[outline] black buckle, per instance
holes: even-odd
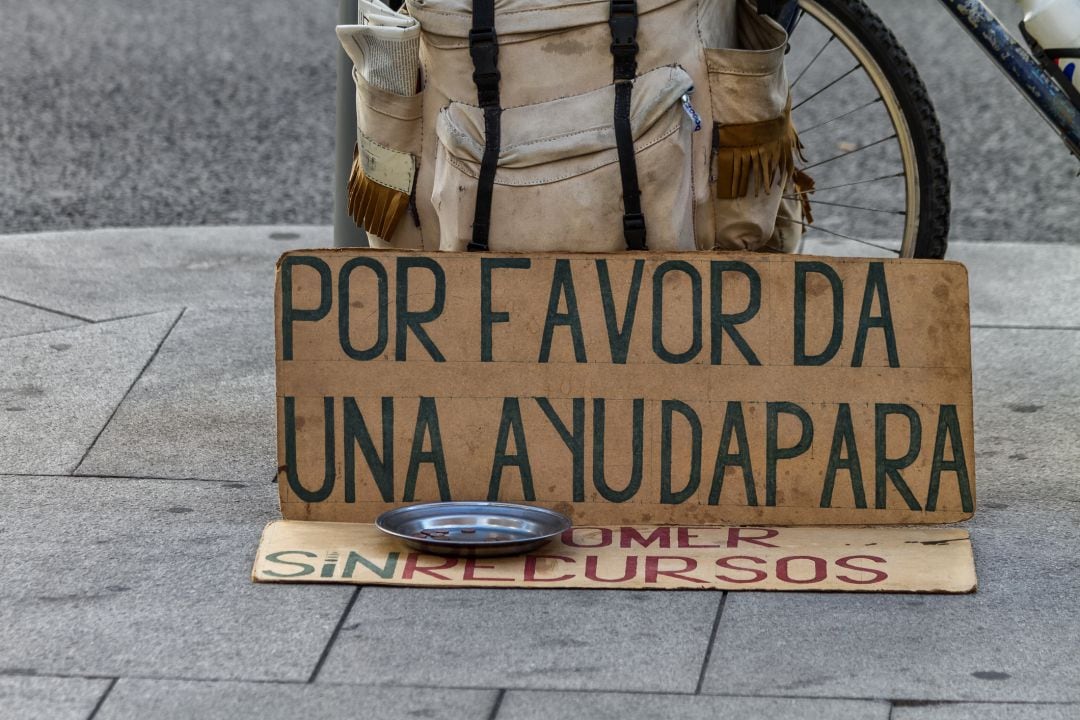
[[[613,78],[616,84],[632,82],[636,76],[637,70],[636,58],[638,51],[638,46],[635,42],[628,45],[618,45],[612,44],[611,51],[613,58]]]
[[[624,45],[636,45],[635,40],[638,27],[638,16],[636,0],[612,0],[609,22],[613,42],[612,47]]]
[[[611,43],[611,53],[616,62],[626,62],[635,63],[639,48],[637,41],[633,41],[623,44]]]
[[[629,213],[623,215],[623,221],[624,235],[629,250],[646,250],[646,227],[644,217],[642,213]]]
[[[483,74],[492,74],[497,73],[497,67],[498,49],[497,38],[494,28],[489,27],[485,28],[471,28],[468,36],[470,52],[476,73]]]
[[[635,77],[637,68],[636,59],[639,49],[636,39],[638,24],[637,5],[636,0],[612,0],[609,21],[612,39],[610,50],[613,57],[614,75],[615,80],[631,80]]]
[[[469,33],[469,41],[470,53],[474,66],[473,79],[478,91],[478,100],[481,107],[499,104],[499,98],[498,93],[501,76],[497,66],[498,56],[498,48],[497,37],[494,28],[472,28]]]

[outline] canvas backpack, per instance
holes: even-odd
[[[367,229],[371,246],[453,250],[542,251],[691,250],[795,250],[810,219],[806,199],[813,183],[795,168],[800,146],[791,118],[790,96],[783,61],[788,35],[748,0],[412,0],[399,13],[375,0],[360,0],[360,25],[337,27],[340,42],[354,63],[357,113],[357,145],[348,188],[349,212]]]

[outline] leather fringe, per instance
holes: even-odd
[[[814,192],[815,187],[815,183],[812,177],[800,169],[796,168],[794,172],[793,180],[796,191],[801,204],[803,220],[806,226],[813,224],[813,217],[810,199],[810,195]]]
[[[354,147],[354,158],[347,186],[347,210],[352,219],[366,230],[384,240],[389,241],[398,224],[409,208],[410,195],[378,183],[365,176],[360,160],[358,147]]]
[[[778,177],[789,177],[796,171],[795,162],[796,157],[804,161],[802,146],[790,117],[790,111],[786,110],[781,116],[770,120],[752,123],[725,125],[716,125],[714,132],[714,152],[717,158],[716,179],[717,198],[732,199],[749,196],[752,182],[755,196],[773,187]]]

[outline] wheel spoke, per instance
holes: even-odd
[[[798,130],[800,136],[804,136],[816,130],[837,120],[847,117],[875,104],[883,102],[880,96],[856,108],[843,113],[823,122],[821,122],[808,128]]]
[[[902,216],[906,216],[906,211],[873,208],[855,205],[831,202],[820,200],[812,200],[812,205],[817,205],[837,207],[877,213]],[[785,198],[793,199],[795,196],[785,194]]]
[[[791,84],[790,89],[793,90],[798,83],[811,67],[823,53],[830,44],[836,39],[835,35],[830,35],[828,39],[816,53]]]
[[[857,64],[856,65],[833,80],[823,87],[816,91],[793,106],[792,111],[796,110],[828,90],[863,66]]]
[[[809,170],[857,153],[872,147],[876,146],[898,137],[895,133],[889,136],[846,152],[840,154],[819,162],[811,164],[803,168],[803,170]]]
[[[810,225],[800,221],[790,220],[789,221],[802,226],[806,230],[817,230],[833,236],[859,243],[880,250],[900,256],[900,251],[895,249],[880,245],[869,240],[858,238],[834,231],[815,225]]]
[[[818,193],[836,189],[840,189],[892,179],[905,177],[903,171],[897,173],[873,178],[869,179],[834,185],[799,191],[785,196],[790,198],[812,193]]]

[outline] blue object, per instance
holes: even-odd
[[[702,123],[700,116],[693,107],[691,103],[689,94],[685,94],[681,97],[683,110],[694,123],[693,132],[701,131]]]

